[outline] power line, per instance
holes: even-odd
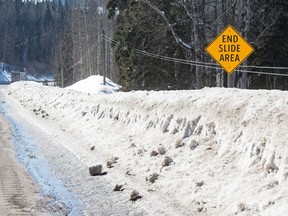
[[[173,58],[161,56],[156,54],[153,54],[141,51],[136,49],[136,51],[137,53],[151,57],[158,58],[160,59],[169,61],[177,63],[188,64],[194,66],[198,66],[213,69],[222,69],[222,68],[214,66],[200,64],[198,63],[193,63],[193,61],[189,62],[177,61],[173,60]],[[257,71],[245,70],[237,69],[234,71],[245,73],[250,73],[264,75],[268,75],[283,76],[288,77],[288,74],[275,73],[269,72]]]
[[[112,45],[117,45],[120,43],[116,41],[111,38],[107,37],[106,35],[102,35],[104,40],[108,42],[114,44]]]
[[[207,68],[211,69],[222,70],[222,68],[218,66],[219,65],[215,63],[201,62],[189,60],[177,58],[165,56],[145,51],[139,49],[135,49],[136,53],[139,55],[143,55],[145,56],[172,62],[175,63],[184,64],[194,66]],[[104,40],[109,43],[116,46],[120,43],[102,34],[101,36],[87,51],[75,64],[71,65],[68,69],[69,70],[73,68],[82,62],[88,55],[91,51],[97,47],[102,40]],[[236,69],[235,71],[243,73],[249,73],[262,75],[266,75],[281,76],[288,77],[288,74],[259,71],[246,70],[240,69]],[[239,68],[250,68],[259,69],[288,70],[288,67],[281,67],[259,66],[242,66]]]
[[[197,65],[206,65],[215,66],[220,69],[221,68],[216,66],[218,66],[216,63],[200,62],[189,60],[176,58],[164,56],[158,54],[150,53],[149,52],[137,49],[135,49],[136,51],[141,53],[141,54],[153,57],[156,57],[163,58],[163,60],[172,61],[179,63],[184,63],[182,64],[189,63],[187,64],[191,65],[191,63]],[[104,40],[114,45],[119,45],[119,42],[116,41],[110,38],[105,37]]]
[[[147,56],[157,58],[164,60],[170,61],[172,62],[186,64],[194,66],[201,66],[214,69],[222,69],[219,67],[217,67],[217,65],[213,63],[201,62],[185,60],[186,59],[181,59],[175,58],[164,56],[157,54],[151,53],[137,49],[135,49],[138,54],[146,55]]]
[[[99,39],[91,46],[83,56],[81,56],[79,60],[68,68],[67,70],[69,71],[71,69],[75,67],[79,64],[83,62],[82,61],[91,53],[91,51],[97,47],[98,47],[99,43],[102,41],[103,37],[103,35],[101,35]]]
[[[181,64],[185,64],[195,66],[203,67],[213,69],[219,69],[217,70],[223,69],[218,66],[218,64],[205,62],[201,62],[183,59],[175,58],[161,55],[137,49],[135,49],[135,50],[137,54],[144,55],[150,57],[168,61]],[[280,76],[288,77],[288,74],[259,71],[244,70],[240,69],[236,69],[237,72],[248,73],[263,75],[267,75]],[[239,68],[245,68],[264,69],[283,70],[288,70],[288,67],[280,67],[260,66],[242,66]],[[110,43],[114,45],[119,45],[119,42],[105,36],[103,38],[105,41]]]
[[[163,57],[171,59],[178,60],[182,62],[194,63],[199,64],[207,65],[218,66],[218,64],[214,63],[203,62],[199,62],[190,60],[176,58],[164,56],[161,57]],[[247,68],[264,69],[273,69],[284,70],[288,70],[288,67],[279,67],[263,66],[246,66],[244,65],[240,67],[243,68]],[[120,43],[112,39],[105,36],[104,40],[111,43],[113,42],[114,45],[118,45]],[[149,53],[147,52],[142,50],[134,49],[142,52]],[[149,54],[151,54],[160,56],[160,55],[152,53]]]
[[[281,76],[288,77],[288,74],[275,73],[269,72],[256,71],[246,70],[237,69],[235,70],[236,72],[249,73],[262,75],[266,75]]]
[[[243,68],[248,68],[263,69],[269,69],[284,70],[288,70],[288,67],[279,67],[265,66],[240,66]]]

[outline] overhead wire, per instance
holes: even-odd
[[[197,63],[192,63],[195,61],[188,62],[184,61],[186,62],[180,61],[176,61],[169,57],[168,58],[166,57],[154,54],[141,51],[136,49],[136,52],[140,54],[142,54],[146,56],[157,58],[164,60],[165,60],[177,63],[188,64],[194,66],[198,66],[213,69],[218,69],[220,70],[222,68],[215,66],[205,65]],[[288,77],[288,74],[274,73],[270,72],[256,71],[247,70],[237,69],[234,71],[245,73],[251,73],[255,74],[268,75],[283,76]]]
[[[165,56],[160,55],[158,54],[152,53],[145,51],[137,49],[135,49],[138,54],[142,54],[148,56],[154,57],[158,57],[164,60],[171,61],[173,61],[177,63],[181,63],[185,64],[186,63],[190,65],[205,65],[214,66],[220,69],[221,68],[216,66],[218,65],[214,63],[203,62],[199,62],[190,60],[176,58]],[[104,40],[115,45],[117,45],[120,43],[106,36],[105,38],[104,36]]]
[[[166,56],[148,52],[143,50],[138,49],[134,49],[138,55],[143,55],[149,57],[172,62],[176,63],[189,65],[194,66],[207,68],[211,69],[222,70],[222,68],[218,66],[219,65],[215,63],[203,62],[196,61],[177,58]],[[288,67],[281,67],[261,66],[246,66],[244,65],[239,67],[241,68],[234,71],[245,73],[249,73],[262,75],[266,75],[281,76],[288,77],[288,74],[281,73],[277,73],[261,71],[243,70],[242,68],[266,69],[281,70],[288,70]],[[119,42],[102,34],[98,41],[95,42],[79,60],[68,69],[69,70],[73,68],[82,62],[94,48],[98,46],[101,41],[104,40],[109,43],[116,46],[119,45]]]
[[[93,44],[92,45],[86,52],[83,56],[81,56],[77,62],[70,66],[67,70],[69,70],[75,67],[81,63],[91,52],[93,50],[97,47],[98,47],[99,43],[102,41],[103,37],[103,35],[101,35],[99,39]]]
[[[257,71],[245,70],[237,69],[235,70],[236,72],[249,73],[263,75],[268,75],[277,76],[281,76],[288,77],[288,74],[276,73],[269,72]]]
[[[142,55],[172,62],[176,63],[192,65],[193,66],[198,66],[213,69],[223,69],[220,67],[215,63],[201,62],[176,58],[161,55],[137,49],[135,49],[136,53]],[[262,75],[266,75],[281,76],[288,77],[288,74],[281,73],[277,73],[261,71],[255,71],[249,70],[237,69],[234,71],[245,73],[249,73]],[[288,70],[288,67],[281,67],[261,66],[248,66],[242,65],[244,66],[240,66],[240,68],[245,68],[264,69],[283,70]],[[105,41],[115,45],[119,44],[120,43],[106,36],[102,38],[105,40]]]

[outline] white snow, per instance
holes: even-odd
[[[0,82],[3,83],[11,82],[11,74],[9,73],[5,70],[3,70],[1,74],[0,72]]]
[[[181,45],[185,48],[190,49],[188,50],[192,49],[192,46],[185,42],[180,38],[178,37],[177,39],[180,44]]]
[[[136,202],[137,207],[144,209],[148,215],[280,215],[287,215],[288,209],[288,92],[282,91],[226,89],[220,88],[206,88],[201,90],[185,91],[166,91],[156,92],[152,91],[118,92],[111,94],[101,94],[93,95],[72,90],[45,86],[30,82],[18,82],[9,86],[5,91],[10,98],[18,101],[26,108],[36,113],[39,119],[43,115],[36,110],[44,111],[50,115],[43,117],[42,124],[54,123],[58,125],[73,137],[79,138],[80,143],[63,142],[63,146],[72,152],[86,164],[94,164],[96,159],[104,164],[111,156],[120,157],[113,169],[107,169],[108,175],[103,177],[114,186],[120,183],[125,183],[123,194],[129,196],[129,192],[135,189],[139,191],[143,198]],[[153,150],[157,151],[158,147],[163,147],[168,151],[163,155],[149,156]],[[150,183],[144,179],[154,173],[160,174],[154,184]],[[167,155],[174,160],[170,166],[162,167],[162,163]],[[88,88],[89,78],[86,85],[84,80],[80,85]],[[95,150],[91,151],[90,146],[95,146]]]
[[[104,85],[103,78],[103,76],[99,75],[94,75],[82,80],[81,80],[70,86],[66,87],[66,89],[68,89],[75,90],[81,92],[95,94],[109,94],[119,90],[120,86],[117,84],[111,81],[110,79],[106,78],[106,85]]]
[[[42,75],[44,76],[38,75],[39,76],[35,75],[27,74],[27,80],[31,81],[40,82],[46,82],[44,81],[50,82],[50,83],[54,81],[54,79],[52,75]]]
[[[99,7],[98,6],[97,11],[99,15],[103,15],[105,11],[104,7]]]

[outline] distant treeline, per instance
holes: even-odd
[[[58,46],[65,33],[68,20],[67,19],[68,8],[63,5],[61,1],[43,1],[1,0],[0,3],[0,60],[7,63],[26,67],[32,71],[40,71],[44,72],[53,70]]]
[[[101,0],[97,1],[93,0],[52,0],[48,1],[30,0],[0,0],[0,61],[15,65],[26,67],[28,71],[37,72],[44,72],[51,71],[55,72],[55,77],[58,81],[58,84],[66,86],[90,75],[100,73],[101,64],[99,59],[101,59],[100,45],[94,46],[100,38],[104,28],[109,37],[112,31],[111,22],[103,12],[106,7],[106,0]],[[108,76],[113,76],[112,67]],[[108,50],[106,56],[113,55]],[[111,65],[109,60],[106,65]]]

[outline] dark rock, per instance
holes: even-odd
[[[114,163],[112,161],[108,160],[106,163],[107,168],[112,168]]]
[[[162,163],[162,167],[169,166],[173,161],[173,159],[171,157],[167,156],[165,156],[165,158],[163,162]]]
[[[159,154],[157,151],[153,150],[150,154],[151,157],[156,156]]]
[[[181,140],[183,139],[180,139],[175,142],[175,147],[176,149],[184,146],[186,144]]]
[[[118,159],[120,158],[118,157],[112,157],[106,161],[106,165],[108,168],[112,168],[114,163],[115,164],[116,164]]]
[[[164,155],[167,151],[165,147],[161,146],[159,148],[158,146],[158,151],[160,155]]]
[[[193,140],[192,140],[189,146],[190,148],[190,150],[192,150],[196,149],[199,145],[199,143],[197,141]]]
[[[90,166],[89,168],[89,172],[91,176],[101,175],[102,173],[102,165],[101,164],[97,164],[97,165]]]
[[[142,198],[143,197],[139,195],[141,194],[137,191],[135,190],[133,190],[130,195],[130,199],[131,201],[135,201]]]
[[[159,175],[160,174],[154,173],[150,175],[148,176],[150,177],[146,177],[146,181],[148,181],[152,183],[153,183],[158,179]]]
[[[123,185],[120,185],[116,184],[115,189],[114,187],[113,191],[123,191],[124,190]]]
[[[203,186],[204,183],[203,179],[202,181],[196,182],[195,183],[197,187],[199,187]]]

